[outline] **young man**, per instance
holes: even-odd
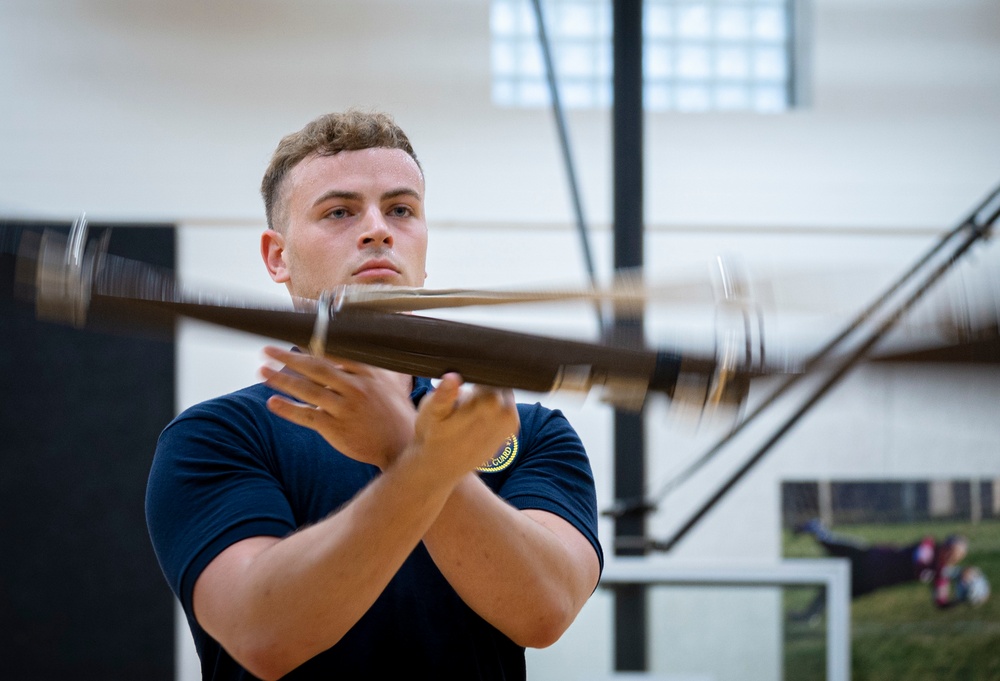
[[[989,583],[978,568],[970,567],[964,568],[960,565],[967,555],[969,541],[962,535],[950,535],[940,542],[930,535],[908,545],[870,544],[858,538],[834,533],[816,518],[795,528],[796,534],[810,534],[829,556],[849,559],[851,569],[852,598],[858,598],[882,589],[918,581],[929,585],[934,605],[940,609],[947,609],[963,602],[978,606],[989,597]],[[822,593],[803,611],[795,616],[799,619],[809,619],[823,611],[826,597]]]
[[[167,580],[184,607],[207,679],[387,678],[399,674],[433,678],[524,679],[524,648],[550,645],[566,630],[596,586],[603,560],[596,532],[596,501],[590,466],[580,440],[561,414],[536,405],[515,405],[510,391],[462,387],[459,375],[446,375],[435,390],[428,381],[338,359],[273,347],[265,353],[284,368],[263,367],[265,382],[193,407],[176,418],[160,437],[147,491],[147,519],[154,547]],[[352,112],[323,116],[280,142],[261,186],[269,223],[260,248],[270,275],[296,298],[313,298],[340,284],[423,285],[427,244],[423,174],[408,139],[387,115]]]

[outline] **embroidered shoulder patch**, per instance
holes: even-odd
[[[512,435],[507,440],[504,446],[494,457],[475,470],[484,473],[493,473],[501,471],[509,467],[517,455],[518,451],[518,441],[516,436]]]

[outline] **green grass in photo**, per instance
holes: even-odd
[[[963,534],[969,538],[969,553],[962,565],[977,565],[989,580],[994,593],[986,603],[978,607],[961,604],[942,611],[934,605],[929,586],[918,582],[889,588],[853,600],[851,611],[851,681],[995,681],[1000,678],[1000,543],[1000,522],[991,520],[978,523],[946,522],[864,525],[840,525],[830,528],[835,532],[862,538],[871,543],[910,544],[929,534],[939,539],[953,533]],[[825,677],[826,655],[826,615],[809,622],[792,621],[790,614],[802,610],[812,599],[817,589],[795,588],[785,591],[786,626],[785,631],[785,681],[814,681]],[[784,538],[784,555],[788,558],[825,557],[822,548],[808,535],[798,536],[786,531]]]

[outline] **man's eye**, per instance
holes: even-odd
[[[409,206],[403,205],[398,206],[394,206],[389,213],[395,217],[407,217],[413,215],[413,210]]]
[[[345,218],[349,216],[349,211],[345,208],[334,208],[327,213],[327,217],[336,219],[340,219]]]

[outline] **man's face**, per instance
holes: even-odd
[[[424,213],[424,181],[420,170],[408,153],[397,149],[376,148],[341,152],[331,156],[309,156],[293,168],[283,182],[281,214],[284,221],[283,232],[266,231],[262,241],[262,252],[273,280],[286,284],[294,297],[317,298],[323,291],[342,284],[387,284],[405,286],[422,286],[426,275],[427,228]]]
[[[957,541],[951,546],[945,562],[949,565],[954,565],[963,561],[967,554],[967,544],[963,541]]]

